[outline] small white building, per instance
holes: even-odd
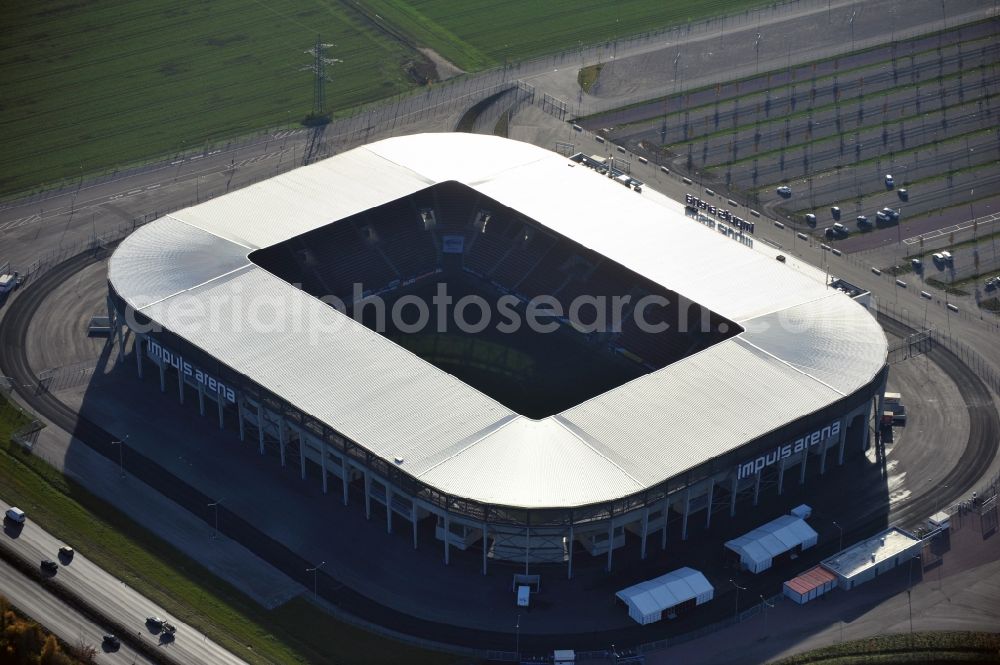
[[[696,606],[709,601],[714,597],[714,588],[701,572],[688,567],[684,567],[648,581],[642,582],[617,592],[616,597],[628,607],[629,616],[640,624],[649,624],[660,620],[665,611],[669,619]]]
[[[811,548],[816,544],[818,535],[803,519],[790,515],[784,515],[746,534],[725,543],[725,547],[739,558],[741,566],[753,573],[760,573],[770,568],[776,559],[786,558],[795,558],[800,551]]]
[[[920,554],[923,543],[920,539],[900,529],[893,527],[873,537],[852,546],[822,562],[822,566],[837,576],[839,588],[847,590],[873,579],[899,565],[907,562]]]

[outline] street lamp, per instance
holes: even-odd
[[[325,561],[322,561],[314,567],[306,569],[306,572],[313,572],[314,592],[314,599],[318,597],[317,588],[317,579],[318,571],[325,563]]]
[[[736,623],[740,622],[739,621],[739,592],[742,590],[746,590],[746,587],[743,587],[737,584],[735,580],[731,579],[728,581],[735,587],[736,591],[736,596],[735,611],[734,618]]]
[[[123,438],[123,440],[114,440],[110,443],[113,445],[117,445],[119,453],[120,477],[124,478],[125,476],[123,460],[123,453],[124,443],[128,440],[129,436],[127,433]]]
[[[760,598],[761,601],[764,619],[763,628],[763,634],[761,640],[766,639],[767,635],[767,612],[768,608],[772,608],[775,606],[768,602],[761,593]]]
[[[842,542],[843,538],[843,530],[837,521],[832,521],[833,526],[837,527],[839,532],[838,552],[843,550]]]
[[[214,530],[212,538],[217,538],[219,534],[218,521],[218,507],[222,499],[220,498],[215,501],[206,505],[213,508],[214,516]]]
[[[518,661],[520,661],[519,648],[519,618],[520,616],[518,612],[515,621],[515,656]]]

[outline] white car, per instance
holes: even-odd
[[[784,196],[790,196],[792,192],[791,188],[787,186],[779,186],[776,190],[777,194]]]
[[[7,508],[5,515],[5,519],[19,525],[24,524],[26,518],[24,511],[16,507]]]

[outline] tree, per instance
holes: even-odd
[[[56,661],[56,657],[59,652],[59,645],[54,635],[49,634],[46,639],[41,651],[39,659],[40,665],[54,665]]]

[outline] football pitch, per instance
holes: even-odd
[[[540,419],[563,411],[645,374],[650,371],[610,351],[605,345],[585,342],[583,336],[564,327],[548,332],[537,332],[525,324],[505,333],[499,328],[503,317],[496,313],[488,317],[478,332],[461,331],[455,323],[453,308],[446,329],[438,329],[432,324],[417,332],[402,332],[393,325],[392,317],[385,317],[386,330],[376,330],[389,339],[516,412],[531,418]],[[452,274],[447,280],[447,290],[456,303],[469,296],[482,298],[484,303],[496,303],[501,295],[487,281],[461,274]],[[387,309],[404,296],[426,303],[432,303],[439,279],[429,279],[393,293]],[[474,326],[482,321],[481,311],[473,305],[463,320]],[[360,318],[367,327],[376,329],[376,318],[371,309],[365,308]],[[517,306],[519,320],[524,321],[524,306]],[[411,310],[405,323],[412,324],[415,319]]]

